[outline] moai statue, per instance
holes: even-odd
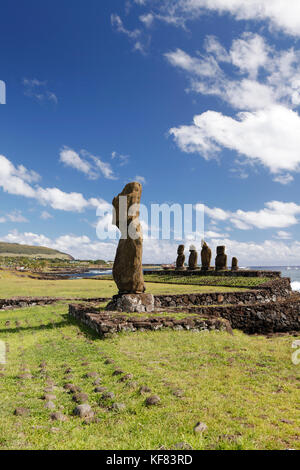
[[[238,271],[239,267],[238,269],[238,259],[235,257],[232,258],[232,263],[231,270],[234,271]]]
[[[142,257],[143,239],[142,232],[139,220],[139,211],[142,188],[141,184],[137,182],[133,182],[127,184],[119,195],[114,198],[113,205],[115,210],[113,223],[121,230],[122,236],[119,242],[113,268],[113,278],[119,290],[119,294],[132,293],[141,293],[145,292],[142,264]],[[135,223],[136,235],[135,239],[131,238],[129,233],[122,233],[128,231],[129,225]],[[134,215],[130,214],[129,210],[134,204],[137,209]],[[120,205],[120,197],[125,197],[124,207]]]
[[[198,254],[195,246],[193,245],[191,245],[189,251],[190,251],[189,262],[189,270],[193,270],[197,269],[198,259]]]
[[[216,271],[225,270],[227,269],[227,256],[225,253],[226,246],[218,246],[217,249],[217,255],[215,261],[215,267]]]
[[[179,245],[178,248],[177,252],[178,256],[176,262],[176,270],[185,270],[184,264],[185,260],[185,256],[184,253],[185,246],[183,245]]]
[[[202,247],[201,254],[202,271],[206,271],[210,269],[210,266],[212,254],[211,250],[204,240]]]

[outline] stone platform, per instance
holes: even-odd
[[[248,270],[244,270],[240,269],[236,271],[226,270],[225,271],[207,270],[208,271],[203,270],[203,272],[200,267],[198,269],[192,270],[177,270],[173,269],[163,270],[144,270],[144,276],[146,277],[151,274],[159,275],[182,276],[213,276],[236,277],[257,277],[261,278],[263,277],[275,279],[274,278],[281,278],[281,271],[274,271]]]
[[[232,334],[232,330],[229,321],[223,318],[215,318],[209,317],[205,318],[199,315],[189,314],[183,318],[176,318],[176,314],[172,315],[167,315],[162,313],[158,313],[147,316],[140,314],[133,315],[131,314],[126,315],[119,312],[103,311],[95,306],[75,304],[69,305],[69,316],[73,318],[97,332],[100,337],[105,338],[111,337],[114,334],[124,332],[147,331],[147,330],[156,331],[166,328],[172,329],[177,331],[182,330],[188,330],[193,332],[208,331],[226,331]]]
[[[107,311],[131,312],[135,312],[139,313],[144,312],[151,313],[154,309],[154,297],[152,294],[148,294],[142,293],[144,294],[121,294],[115,295],[109,303],[106,308]]]

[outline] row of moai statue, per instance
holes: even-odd
[[[204,241],[202,245],[201,256],[201,271],[207,271],[211,269],[210,264],[211,264],[212,252],[208,245]],[[227,256],[225,252],[226,248],[225,246],[217,246],[217,255],[215,261],[215,271],[227,270]],[[189,249],[190,253],[188,265],[188,270],[194,270],[198,268],[198,253],[196,247],[192,244]],[[185,245],[179,245],[177,252],[178,255],[176,263],[176,270],[181,271],[187,269],[184,265],[185,261],[185,253],[184,255]],[[238,261],[236,257],[232,257],[232,262],[231,271],[238,271]]]

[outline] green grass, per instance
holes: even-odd
[[[174,284],[192,285],[213,286],[217,286],[240,287],[249,288],[258,287],[263,284],[271,280],[267,278],[248,277],[244,277],[240,276],[236,277],[218,276],[200,276],[195,275],[191,276],[179,276],[150,274],[146,274],[144,279],[148,282],[154,282]]]
[[[0,339],[10,344],[4,375],[0,380],[0,449],[158,449],[162,446],[170,450],[180,442],[187,442],[194,449],[300,449],[299,432],[300,427],[299,408],[299,367],[291,363],[292,337],[276,337],[269,339],[259,336],[248,336],[236,331],[234,336],[219,332],[199,333],[180,331],[141,332],[124,334],[103,341],[67,318],[67,303],[0,312]],[[69,394],[64,391],[64,372],[67,367],[73,368],[73,382],[89,395],[89,402],[100,422],[87,425],[72,415],[74,404]],[[42,397],[46,381],[38,366],[44,359],[47,363],[46,372],[57,386],[55,404],[69,419],[63,423],[50,421],[50,410],[45,409]],[[115,401],[126,405],[125,411],[118,413],[109,410],[93,391],[92,379],[83,377],[89,371],[97,371],[102,379],[102,384],[115,393]],[[140,385],[148,385],[161,399],[161,405],[154,407],[145,407],[145,397],[137,393]],[[132,374],[137,384],[131,389],[112,375],[116,367]],[[30,380],[17,380],[22,364],[26,365],[34,377]],[[194,435],[193,428],[198,421],[206,423],[209,429],[201,435]],[[17,417],[12,414],[17,406],[28,408],[31,413],[29,417]],[[105,356],[114,359],[116,365],[105,365]],[[184,398],[175,397],[174,390],[183,390]],[[21,326],[17,328],[14,321],[21,321]],[[9,327],[4,327],[7,320],[11,322]],[[89,362],[89,366],[82,366],[83,361]]]
[[[64,280],[45,280],[31,279],[25,275],[17,274],[7,271],[0,271],[0,298],[7,298],[15,296],[35,296],[64,297],[68,298],[79,297],[85,298],[94,297],[110,297],[118,293],[114,281],[110,280],[97,281],[88,279]],[[147,292],[155,294],[199,293],[202,292],[226,292],[242,289],[233,289],[225,287],[188,285],[171,285],[152,283],[146,283]]]

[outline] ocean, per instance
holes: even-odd
[[[252,267],[248,269],[270,270],[277,271],[281,271],[282,275],[282,277],[290,277],[291,279],[291,283],[292,289],[295,291],[299,291],[300,293],[300,266],[276,266],[268,267],[264,266],[266,267]]]

